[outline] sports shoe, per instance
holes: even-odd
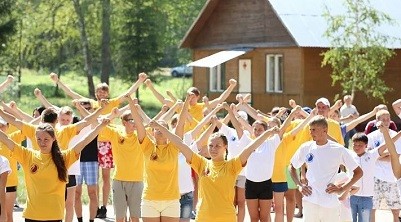
[[[96,218],[101,218],[103,219],[107,217],[107,210],[105,206],[100,206],[102,207],[98,208]]]

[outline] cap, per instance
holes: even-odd
[[[309,107],[303,107],[302,109],[309,114],[311,113],[312,109]]]
[[[248,114],[244,111],[238,111],[238,115],[243,119],[246,121],[248,121]]]
[[[2,125],[6,125],[7,123],[1,116],[0,118],[0,124]]]
[[[325,105],[330,107],[330,103],[328,99],[323,97],[322,97],[318,99],[315,104],[316,105],[319,103],[323,103]]]

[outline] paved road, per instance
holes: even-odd
[[[383,222],[388,222],[392,221],[392,216],[390,212],[390,211],[379,210],[376,214],[376,221]],[[112,206],[108,206],[108,212],[107,214],[108,218],[104,219],[95,219],[95,222],[113,222],[115,221],[113,217],[114,213]],[[19,222],[20,222],[24,221],[22,217],[22,209],[17,209],[14,213],[14,221]],[[89,220],[88,215],[88,206],[84,206],[83,209],[84,217],[84,221],[88,221]],[[292,221],[297,222],[302,222],[305,220],[296,218]],[[249,222],[249,215],[245,220],[245,222]],[[272,218],[274,218],[274,214],[272,214]],[[74,222],[77,221],[75,218]]]

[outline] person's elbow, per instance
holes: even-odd
[[[363,169],[362,171],[361,167],[358,166],[353,172],[354,172],[354,177],[358,179],[359,180],[363,175]]]

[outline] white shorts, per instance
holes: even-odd
[[[168,217],[179,218],[180,216],[180,203],[179,199],[175,200],[160,201],[154,200],[149,200],[143,199],[141,203],[141,214],[142,218],[149,218]]]

